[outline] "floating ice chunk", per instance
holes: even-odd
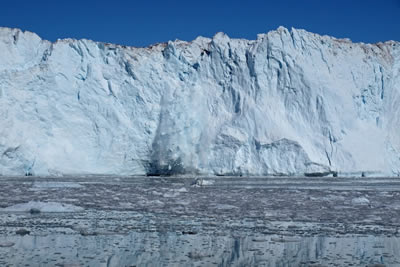
[[[213,185],[215,181],[213,180],[206,180],[202,178],[198,178],[198,180],[197,178],[193,184],[193,186],[197,187],[202,186],[206,186]]]
[[[189,191],[184,187],[177,189],[174,191],[181,193],[186,193]]]
[[[176,192],[166,192],[168,193],[164,193],[163,196],[163,197],[168,198],[174,198],[180,195],[180,193]]]
[[[202,183],[203,186],[212,185],[216,182],[213,180],[203,180]]]
[[[79,212],[85,210],[81,207],[79,207],[74,205],[55,202],[49,202],[31,201],[27,203],[18,204],[2,209],[3,211],[16,212],[30,212],[33,210],[43,212]]]
[[[11,247],[15,245],[15,243],[11,242],[7,242],[9,241],[5,242],[1,242],[0,244],[0,247]]]
[[[33,187],[36,188],[79,188],[83,187],[81,184],[72,182],[34,182]]]
[[[217,207],[217,209],[226,210],[233,209],[237,209],[238,207],[232,205],[226,204],[219,204],[215,207]]]
[[[370,203],[370,202],[367,198],[363,197],[359,197],[357,198],[353,198],[352,200],[352,204],[357,205],[366,205]]]

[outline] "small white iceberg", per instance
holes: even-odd
[[[213,180],[208,180],[201,178],[197,178],[192,185],[192,186],[196,187],[207,186],[213,185],[215,181]]]
[[[55,202],[47,202],[33,201],[29,201],[31,202],[18,204],[2,209],[3,211],[12,212],[29,212],[33,213],[46,212],[79,212],[85,210],[81,207],[79,207],[74,205]]]

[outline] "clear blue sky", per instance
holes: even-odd
[[[255,39],[257,33],[264,33],[275,29],[280,25],[287,27],[301,28],[317,33],[349,38],[357,42],[374,42],[390,40],[400,41],[400,0],[280,0],[263,1],[259,0],[229,0],[224,1],[212,0],[200,0],[196,1],[184,0],[145,1],[99,0],[95,1],[87,0],[72,0],[68,1],[58,0],[3,0],[0,9],[0,26],[15,27],[38,33],[42,38],[54,41],[59,38],[84,38],[127,45],[142,46],[174,39],[191,40],[199,35],[211,37],[218,31],[222,31],[233,37]]]

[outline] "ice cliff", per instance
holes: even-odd
[[[0,175],[114,174],[131,175],[158,174],[256,175],[379,175],[400,176],[400,43],[392,41],[375,44],[353,43],[349,40],[317,35],[306,31],[281,28],[258,36],[256,40],[232,39],[222,33],[217,33],[212,39],[200,37],[191,42],[177,41],[154,45],[146,48],[136,48],[84,40],[63,39],[53,43],[42,39],[35,34],[16,29],[0,28]]]

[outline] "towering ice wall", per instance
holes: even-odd
[[[323,175],[327,174],[352,175],[400,175],[400,43],[391,41],[377,44],[353,43],[346,39],[338,39],[294,29],[281,28],[258,36],[257,40],[231,39],[223,33],[216,34],[212,39],[200,37],[191,42],[175,41],[143,48],[135,48],[83,40],[64,39],[53,43],[43,40],[35,34],[14,29],[0,28],[0,175],[117,174],[129,175],[162,174],[251,175]]]

